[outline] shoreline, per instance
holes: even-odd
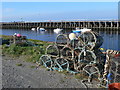
[[[55,42],[45,41],[33,39],[26,39],[29,40],[42,42],[53,43]],[[3,38],[1,37],[6,38],[12,38],[12,35],[0,35],[0,38]]]

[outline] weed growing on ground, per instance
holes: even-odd
[[[81,73],[79,73],[74,76],[76,79],[84,80],[82,79],[88,78],[85,74]]]
[[[35,68],[37,66],[30,66],[30,68]]]
[[[22,65],[21,63],[19,63],[15,65],[19,66],[23,66]]]
[[[2,45],[2,54],[10,56],[13,58],[17,58],[18,60],[18,58],[24,60],[28,62],[34,62],[32,63],[38,62],[40,57],[45,54],[46,47],[50,44],[51,44],[51,43],[38,40],[28,39],[28,42],[32,42],[33,44],[33,46],[29,45],[23,45],[22,43],[22,46],[18,44],[19,45],[14,44],[8,45],[6,44]],[[8,39],[9,39],[10,36],[4,36],[6,35],[2,36],[3,38]]]
[[[67,71],[65,70],[61,71],[59,71],[59,73],[63,73],[63,74],[67,75],[71,74]]]

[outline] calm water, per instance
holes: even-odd
[[[46,32],[42,31],[40,32],[28,30],[11,29],[2,29],[4,30],[0,29],[0,33],[2,30],[2,34],[5,35],[13,35],[15,33],[19,33],[23,35],[27,36],[28,39],[33,39],[46,41],[50,41],[54,42],[56,37],[58,34],[54,33],[53,30],[47,30]],[[103,30],[105,31],[99,29],[95,29],[96,33],[97,32],[103,37],[104,41],[102,46],[100,47],[107,49],[120,50],[120,29],[119,31],[117,30],[109,30],[111,29]],[[64,30],[64,31],[60,33],[63,33],[67,34],[71,33],[71,30]]]

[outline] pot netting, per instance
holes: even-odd
[[[57,46],[53,45],[49,45],[46,49],[46,54],[48,55],[55,56],[55,57],[59,56],[59,51]]]
[[[68,44],[68,37],[67,36],[63,34],[59,34],[56,38],[55,43],[57,45],[63,45],[63,46]]]

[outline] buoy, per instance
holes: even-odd
[[[107,76],[108,80],[112,80],[111,75],[113,74],[109,73]]]
[[[71,40],[76,39],[76,34],[72,33],[69,34],[69,39]]]
[[[20,37],[21,37],[21,34],[18,34],[15,36]]]
[[[98,48],[101,50],[106,50],[103,48]]]

